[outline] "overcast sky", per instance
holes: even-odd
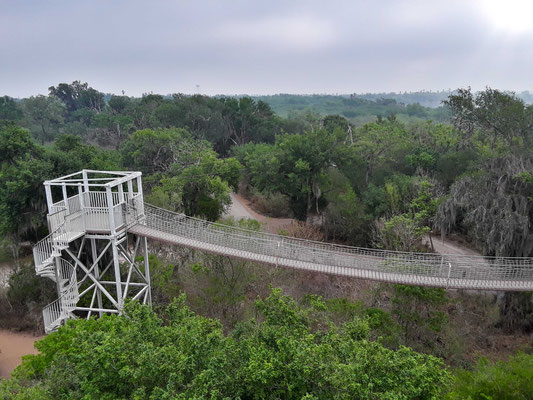
[[[517,91],[533,89],[533,0],[445,0],[402,1],[398,0],[338,1],[301,1],[273,0],[261,1],[185,0],[179,1],[137,0],[68,0],[48,1],[0,0],[0,93],[18,97],[48,93],[47,88],[60,82],[85,81],[100,91],[138,96],[143,93],[262,94],[287,93],[336,93],[435,90],[470,86],[478,90],[486,86]]]

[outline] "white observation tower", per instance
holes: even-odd
[[[57,283],[58,299],[43,309],[45,332],[54,331],[70,317],[89,317],[106,313],[121,313],[125,298],[137,299],[146,304],[151,304],[150,278],[146,238],[127,233],[127,228],[143,221],[144,213],[141,172],[129,172],[82,170],[82,171],[44,182],[48,209],[48,225],[50,234],[38,243],[33,250],[36,271],[38,275],[48,277]]]

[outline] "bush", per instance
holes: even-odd
[[[475,367],[472,371],[462,370],[457,371],[454,378],[454,383],[451,391],[446,398],[450,400],[460,399],[483,400],[527,400],[533,398],[533,355],[520,353],[510,358],[506,363],[502,361],[495,363],[490,363],[485,358],[480,359]]]
[[[292,215],[290,208],[289,199],[287,196],[277,192],[275,193],[269,193],[265,195],[258,191],[254,191],[251,196],[250,200],[253,207],[256,210],[260,213],[271,216],[276,218],[291,217]]]
[[[293,221],[291,225],[286,226],[284,230],[280,230],[279,234],[282,235],[302,239],[316,241],[324,241],[325,237],[324,234],[319,227],[312,224],[300,221]]]

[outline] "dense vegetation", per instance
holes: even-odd
[[[283,94],[268,96],[253,96],[254,100],[267,102],[278,115],[291,117],[301,114],[341,115],[357,125],[369,122],[377,116],[386,117],[392,115],[397,115],[400,121],[413,121],[429,119],[443,122],[448,116],[447,108],[442,106],[441,101],[445,99],[448,95],[437,95],[436,98],[422,93],[417,96],[412,96],[392,94],[374,95],[363,95],[353,94],[348,96],[328,95],[297,95]],[[421,106],[421,102],[426,103]]]
[[[158,206],[218,221],[230,202],[230,191],[238,191],[273,216],[296,217],[301,223],[279,233],[361,246],[371,246],[406,251],[429,251],[422,239],[429,232],[458,235],[487,255],[532,257],[533,249],[533,107],[511,94],[489,89],[477,94],[465,89],[452,93],[440,109],[429,109],[412,102],[363,96],[296,98],[307,103],[276,114],[277,107],[290,107],[292,96],[260,99],[148,94],[140,98],[104,94],[79,81],[50,87],[50,95],[24,99],[0,98],[0,229],[2,260],[14,258],[15,270],[6,293],[0,293],[0,321],[13,326],[36,310],[52,296],[53,284],[32,276],[32,267],[22,258],[32,244],[47,233],[42,181],[85,168],[142,170],[146,201]],[[488,295],[451,295],[443,290],[381,285],[354,290],[354,282],[339,278],[322,278],[189,251],[154,246],[150,258],[154,298],[162,308],[155,312],[131,303],[126,316],[104,318],[99,321],[74,321],[39,344],[42,355],[28,359],[12,380],[0,384],[0,393],[9,398],[223,398],[421,398],[530,398],[531,356],[522,354],[501,365],[482,361],[472,370],[476,350],[483,351],[492,334],[529,335],[533,330],[531,293],[505,293],[497,303]],[[259,222],[223,219],[225,223],[261,230]],[[268,286],[282,287],[297,300],[285,297]],[[454,374],[449,367],[465,367]]]
[[[0,387],[5,396],[20,391],[40,399],[82,398],[117,399],[188,399],[193,398],[292,399],[411,398],[428,399],[437,398],[447,380],[446,372],[437,358],[418,354],[404,346],[394,351],[368,339],[370,329],[367,321],[356,318],[337,327],[322,318],[326,305],[317,298],[309,309],[301,309],[291,300],[276,290],[266,299],[255,304],[262,321],[249,320],[238,325],[230,335],[224,337],[220,323],[195,315],[185,306],[183,296],[174,300],[164,312],[164,321],[148,308],[132,305],[127,310],[128,317],[106,317],[98,322],[73,321],[58,333],[47,337],[38,344],[41,354],[28,359],[10,386]],[[17,386],[18,382],[42,378],[42,383],[27,391]]]

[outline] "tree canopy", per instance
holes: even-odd
[[[129,303],[124,316],[105,316],[98,321],[72,320],[65,327],[37,342],[40,355],[28,356],[11,381],[0,385],[0,393],[7,399],[16,394],[32,399],[83,398],[118,399],[189,399],[193,398],[290,399],[408,399],[438,399],[448,381],[448,374],[440,360],[432,356],[417,353],[405,347],[390,351],[378,342],[369,340],[368,321],[356,318],[340,326],[330,325],[318,330],[313,327],[313,315],[326,306],[318,297],[311,308],[303,309],[275,288],[268,298],[255,302],[262,321],[251,320],[242,323],[226,337],[219,322],[196,315],[187,307],[183,296],[175,299],[159,318],[149,307]]]

